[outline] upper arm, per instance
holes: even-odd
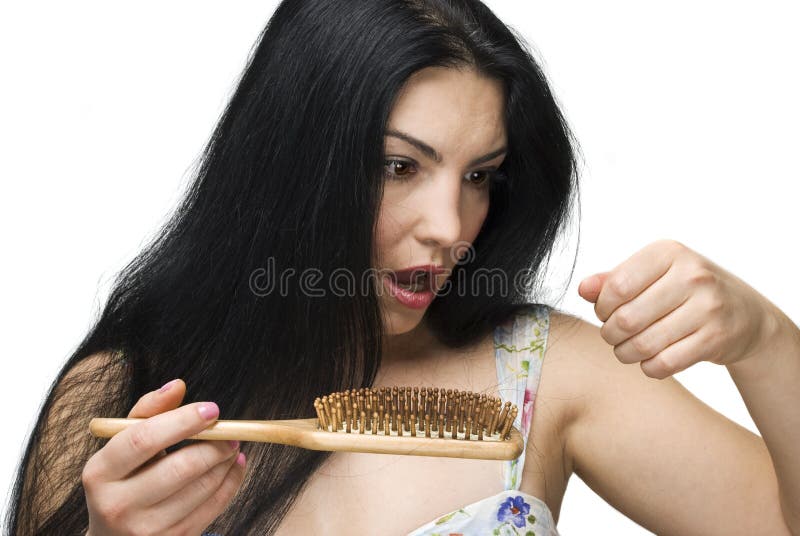
[[[622,364],[616,357],[611,346],[602,339],[599,327],[572,317],[571,328],[563,333],[570,339],[562,355],[570,363],[573,410],[564,430],[566,462],[583,481],[606,501],[632,520],[660,535],[679,534],[729,535],[744,534],[789,535],[780,507],[777,480],[768,450],[762,438],[717,412],[697,398],[672,377],[659,380],[646,376],[638,364]]]

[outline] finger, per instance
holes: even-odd
[[[649,359],[655,356],[671,345],[699,329],[703,324],[703,320],[697,309],[696,299],[690,297],[686,303],[680,306],[639,333],[619,344],[614,346],[614,352],[620,362],[627,364]]]
[[[149,392],[140,398],[128,414],[126,418],[147,418],[160,413],[174,409],[180,406],[184,398],[186,391],[185,383],[180,379],[174,379],[157,390]],[[167,454],[166,450],[162,450],[156,454],[155,459],[160,459]]]
[[[169,528],[170,532],[181,534],[195,534],[207,528],[228,506],[235,497],[243,482],[246,472],[246,462],[244,453],[240,453],[236,461],[231,466],[223,482],[213,495],[177,524]]]
[[[703,348],[708,345],[708,339],[702,328],[674,343],[652,358],[640,362],[640,366],[645,375],[657,379],[664,379],[684,370],[696,362],[703,360]]]
[[[673,268],[632,300],[622,305],[615,310],[602,326],[600,330],[601,336],[608,344],[616,346],[641,333],[685,303],[690,297],[691,289],[680,281],[680,275]]]
[[[99,478],[105,481],[121,480],[157,454],[161,450],[199,433],[213,424],[219,414],[219,407],[214,402],[196,402],[150,417],[143,421],[134,424],[114,435],[102,449],[90,461],[93,465],[91,471],[101,475]],[[206,412],[201,414],[201,409]]]
[[[226,485],[225,480],[232,476],[239,477],[244,472],[236,462],[239,455],[238,449],[228,458],[197,478],[174,494],[147,509],[152,515],[163,522],[163,526],[168,527],[188,518],[193,523],[203,523],[207,525],[223,511],[230,497],[226,497],[227,493],[223,493],[224,503],[218,504],[222,509],[215,508],[217,502],[207,502],[220,492],[220,488],[225,486],[225,492],[231,488],[230,483]],[[238,488],[242,479],[236,478],[234,490]],[[213,514],[210,520],[205,516]],[[204,512],[210,508],[212,512]]]
[[[238,452],[238,445],[235,449],[228,440],[218,441],[201,440],[195,443],[175,451],[156,462],[148,464],[131,474],[127,480],[130,496],[139,498],[136,502],[137,506],[149,506],[160,502],[179,492],[210,471],[217,465],[235,456]]]
[[[634,298],[668,271],[677,252],[678,244],[671,241],[657,241],[639,251],[611,271],[601,290],[594,307],[596,315],[604,323],[618,307]]]
[[[176,379],[164,385],[161,389],[149,392],[142,396],[133,407],[127,416],[129,418],[147,418],[176,408],[180,406],[186,392],[186,387],[184,382],[180,379]]]
[[[597,301],[601,288],[603,287],[608,276],[609,272],[597,273],[585,279],[581,282],[578,289],[579,295],[588,301],[593,303]]]

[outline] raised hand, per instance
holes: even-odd
[[[595,304],[595,313],[602,322],[601,335],[614,349],[614,353],[622,363],[639,363],[644,373],[653,378],[662,379],[683,370],[700,361],[707,361],[722,365],[729,365],[756,355],[766,344],[767,326],[773,318],[775,308],[768,300],[740,279],[684,245],[672,240],[660,240],[650,244],[610,271],[596,274],[582,281],[578,290],[581,297]]]

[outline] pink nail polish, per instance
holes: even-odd
[[[245,466],[245,454],[242,452],[240,452],[237,457],[236,462],[238,464],[243,467]]]
[[[177,380],[172,380],[161,387],[158,391],[160,393],[166,392],[167,391],[173,387],[176,381]]]
[[[209,402],[202,404],[198,407],[198,411],[201,417],[205,419],[210,420],[217,418],[219,415],[219,409],[216,403],[212,402]]]

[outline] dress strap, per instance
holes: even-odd
[[[531,304],[531,306],[497,326],[494,331],[494,342],[499,394],[504,404],[509,401],[520,409],[512,426],[519,429],[524,441],[524,450],[517,459],[504,461],[502,471],[505,490],[518,490],[520,486],[535,398],[537,393],[549,328],[549,306],[540,304]]]

